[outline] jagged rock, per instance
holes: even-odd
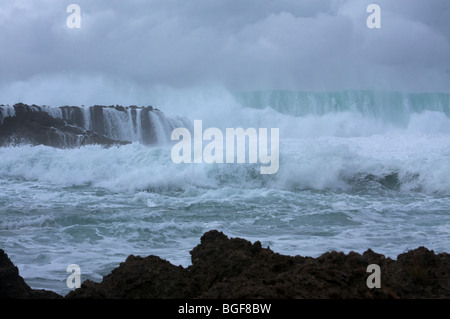
[[[105,131],[104,125],[103,106],[96,105],[96,106],[90,108],[91,121],[92,131],[102,135],[106,134]]]
[[[178,127],[185,127],[190,128],[190,124],[185,118],[179,117],[168,118],[158,109],[151,106],[145,107],[112,105],[108,106],[96,105],[88,107],[69,106],[53,107],[31,105],[31,106],[20,103],[13,106],[0,106],[0,146],[4,145],[25,143],[32,144],[42,144],[59,147],[75,147],[90,144],[125,144],[133,142],[138,142],[148,146],[155,145],[161,142],[169,142],[173,130]],[[100,138],[105,137],[110,141]]]
[[[155,130],[154,125],[150,119],[149,115],[148,114],[154,109],[149,108],[146,108],[142,109],[141,121],[142,131],[142,142],[145,144],[149,145],[156,144],[158,140],[157,139],[157,135]]]
[[[438,255],[422,247],[399,256],[398,262],[369,250],[362,254],[354,253],[328,252],[317,258],[281,255],[273,252],[268,248],[262,248],[259,242],[253,244],[243,239],[235,238],[230,239],[219,231],[209,231],[202,236],[201,243],[191,251],[193,265],[187,268],[177,267],[155,256],[151,256],[144,258],[131,256],[100,283],[85,282],[81,288],[68,294],[65,298],[178,298],[239,299],[272,298],[277,299],[300,298],[316,299],[341,298],[450,298],[450,255],[443,253]],[[368,277],[367,266],[375,263],[381,267],[382,288],[369,289],[365,283]]]
[[[0,146],[13,145],[20,144],[43,145],[60,148],[68,148],[77,147],[85,145],[96,144],[107,146],[127,144],[131,142],[113,140],[94,132],[85,130],[77,126],[68,124],[66,121],[51,116],[36,106],[30,106],[23,104],[14,104],[15,115],[3,119],[3,124],[0,125]]]
[[[346,254],[334,251],[325,253],[318,258],[281,255],[261,246],[260,242],[251,243],[243,239],[229,238],[219,231],[211,231],[203,234],[200,244],[191,251],[192,266],[185,268],[173,265],[167,261],[155,256],[141,257],[131,255],[99,283],[86,280],[80,288],[69,293],[65,298],[70,299],[203,299],[255,299],[259,298],[276,299],[304,298],[315,299],[343,298],[347,299],[362,298],[366,299],[391,298],[450,298],[450,255],[446,253],[437,254],[423,247],[399,255],[396,261],[369,250],[361,254],[354,252]],[[32,291],[18,274],[17,270],[4,253],[0,250],[0,298],[55,298],[59,295],[42,291]],[[381,288],[367,288],[366,281],[369,275],[366,268],[370,264],[378,264],[381,269]]]
[[[154,256],[149,256],[145,258],[130,255],[124,263],[121,263],[119,267],[113,270],[110,275],[104,277],[101,284],[86,280],[81,287],[69,295],[73,298],[96,298],[119,299],[165,299],[190,298],[194,296],[192,289],[192,282],[187,270],[180,266],[177,267],[158,257]]]
[[[0,299],[52,299],[63,298],[55,293],[50,291],[40,290],[33,290],[25,283],[24,279],[20,276],[17,268],[11,261],[3,250],[0,250]]]
[[[78,107],[74,106],[62,106],[64,107],[60,107],[60,108],[62,112],[63,119],[68,123],[80,127],[80,128],[85,127],[85,122],[82,110]]]

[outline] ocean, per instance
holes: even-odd
[[[199,242],[204,232],[217,228],[228,236],[256,241],[278,253],[316,257],[328,251],[361,252],[370,249],[392,258],[408,250],[423,246],[438,252],[450,252],[450,94],[361,91],[316,92],[274,91],[232,92],[223,89],[212,92],[158,92],[151,103],[161,111],[153,122],[157,133],[157,144],[145,146],[140,138],[142,129],[122,112],[104,111],[105,134],[112,138],[132,140],[132,144],[107,148],[95,145],[66,149],[58,149],[45,146],[16,145],[0,148],[0,246],[19,269],[21,275],[32,288],[52,290],[64,296],[70,291],[66,284],[68,264],[80,265],[82,281],[89,279],[98,282],[130,255],[157,255],[176,265],[190,266],[190,252]],[[231,128],[280,128],[279,171],[272,175],[259,174],[260,164],[175,164],[171,158],[170,130],[176,125],[193,125],[194,120],[202,120],[204,127]],[[62,116],[61,110],[54,106],[45,108],[54,116]],[[14,116],[10,109],[3,116]],[[88,118],[84,125],[89,129]]]

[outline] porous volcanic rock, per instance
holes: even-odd
[[[180,298],[237,299],[272,298],[277,299],[300,298],[317,299],[340,298],[450,298],[450,256],[446,253],[437,254],[423,247],[399,255],[396,261],[369,250],[362,254],[356,253],[328,252],[317,258],[281,255],[261,246],[260,242],[251,243],[246,240],[238,238],[229,238],[219,231],[211,231],[203,234],[200,244],[191,251],[192,266],[186,268],[175,266],[157,256],[150,256],[145,258],[130,256],[99,283],[88,281],[84,282],[81,288],[69,293],[65,298]],[[381,288],[368,288],[366,282],[369,274],[366,267],[371,264],[378,264],[381,269]]]
[[[63,297],[51,291],[41,290],[33,290],[26,284],[24,280],[19,274],[18,268],[14,265],[3,250],[0,250],[0,299],[57,299]]]
[[[255,299],[259,298],[276,299],[306,298],[311,299],[361,298],[365,299],[418,298],[425,299],[450,298],[450,255],[446,253],[436,254],[423,246],[399,255],[395,261],[369,249],[362,254],[356,253],[328,252],[316,258],[296,256],[287,256],[275,253],[269,248],[263,248],[258,241],[254,243],[238,238],[229,238],[221,232],[214,230],[206,233],[202,236],[200,244],[191,251],[192,265],[186,268],[174,265],[156,256],[141,257],[131,255],[99,283],[86,280],[79,289],[74,290],[65,296],[66,299]],[[31,289],[19,275],[18,271],[4,252],[0,249],[0,298],[30,299],[35,298],[63,298],[52,292]],[[367,273],[367,267],[373,263],[381,268],[381,288],[368,288],[366,282],[371,273]]]
[[[127,141],[121,141],[113,140],[102,135],[82,128],[73,124],[70,124],[61,119],[52,117],[37,106],[31,106],[20,103],[14,106],[15,115],[3,119],[0,128],[0,146],[24,144],[39,145],[44,145],[59,148],[70,148],[94,144],[106,146],[122,145],[132,143]]]

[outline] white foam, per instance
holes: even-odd
[[[15,108],[12,106],[9,105],[5,106],[0,106],[0,125],[3,124],[4,119],[8,117],[14,117],[15,115]]]
[[[224,186],[258,188],[263,185],[283,189],[347,189],[360,179],[370,175],[380,179],[392,174],[397,174],[401,188],[405,191],[417,191],[427,193],[450,194],[450,140],[447,135],[440,135],[394,133],[390,134],[353,138],[328,137],[297,139],[286,139],[281,141],[280,168],[279,172],[270,178],[256,175],[257,165],[243,164],[226,165],[190,164],[173,164],[170,155],[170,145],[150,148],[137,143],[120,147],[105,148],[98,146],[88,146],[75,149],[61,150],[43,146],[32,147],[28,146],[0,148],[1,160],[0,175],[62,186],[91,185],[119,192],[136,192],[149,189],[158,190],[185,190],[192,186],[203,188],[216,188]]]

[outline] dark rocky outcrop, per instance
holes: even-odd
[[[167,117],[158,109],[151,106],[139,107],[134,105],[126,107],[117,105],[106,106],[98,105],[87,107],[69,106],[53,107],[30,105],[19,103],[12,107],[0,104],[0,146],[14,144],[21,144],[25,143],[34,145],[41,144],[56,147],[71,148],[91,144],[111,145],[116,144],[126,144],[134,142],[138,142],[149,146],[169,142],[172,131],[178,127],[190,127],[188,120],[181,117]]]
[[[64,107],[60,107],[62,114],[62,119],[63,119],[68,123],[72,125],[75,125],[81,128],[85,126],[85,122],[83,113],[80,107],[72,106],[62,106]]]
[[[61,119],[50,116],[47,112],[43,112],[40,107],[21,104],[14,104],[15,116],[5,117],[0,126],[0,146],[22,144],[43,145],[60,148],[70,148],[93,144],[97,144],[107,146],[128,144],[130,142],[113,140],[99,134],[84,129],[78,126],[70,124]],[[63,109],[63,112],[71,112],[74,122],[81,122],[83,120],[79,113],[75,112],[76,109]]]
[[[147,108],[142,110],[141,120],[142,132],[142,141],[143,143],[148,145],[155,144],[157,141],[157,135],[155,131],[154,125],[150,119],[149,114],[153,110],[149,108]]]
[[[393,260],[369,250],[362,255],[354,252],[347,254],[336,252],[328,252],[317,258],[281,255],[273,252],[268,248],[262,248],[259,242],[253,244],[243,239],[236,238],[230,239],[218,231],[211,231],[203,235],[200,244],[191,251],[193,265],[187,268],[177,267],[155,256],[143,258],[131,256],[98,284],[87,280],[81,288],[68,294],[66,298],[202,298],[214,299],[273,298],[277,299],[300,298],[319,299],[338,298],[450,298],[450,255],[445,253],[437,254],[422,247],[398,256],[398,260]],[[378,264],[381,268],[381,288],[369,289],[365,283],[370,274],[366,272],[368,264]]]
[[[34,290],[29,287],[25,282],[23,278],[19,276],[19,272],[17,268],[11,261],[8,257],[3,250],[0,250],[0,299],[52,299],[63,298],[55,293],[50,291],[40,290]]]
[[[346,254],[339,252],[328,252],[317,258],[281,255],[261,246],[259,242],[251,243],[243,239],[229,238],[219,231],[211,231],[203,234],[200,244],[191,251],[192,259],[192,266],[186,268],[175,266],[157,256],[140,257],[131,255],[99,283],[86,280],[80,288],[69,293],[65,298],[70,299],[197,299],[287,299],[296,298],[319,299],[341,298],[350,299],[358,298],[369,299],[415,298],[450,298],[450,255],[446,253],[437,254],[423,247],[402,254],[395,260],[388,258],[369,250],[361,254],[353,252]],[[13,276],[0,286],[0,296],[17,296],[21,298],[30,298],[29,290],[15,272]],[[369,275],[366,268],[370,264],[378,264],[381,269],[381,288],[368,289],[366,282]],[[0,278],[5,278],[3,264],[1,263]],[[11,273],[11,264],[6,267]]]
[[[117,128],[111,127],[106,127],[105,122],[105,110],[113,110],[125,113],[128,118],[128,111],[130,111],[131,121],[127,125],[131,124],[135,131],[140,126],[141,132],[135,134],[141,134],[138,138],[140,142],[146,145],[155,145],[158,141],[157,133],[155,127],[155,123],[152,122],[150,113],[160,114],[161,111],[150,106],[144,107],[139,107],[134,105],[126,107],[118,105],[112,106],[95,105],[88,108],[87,109],[90,121],[89,123],[85,123],[85,119],[82,108],[75,106],[67,106],[59,107],[62,112],[62,119],[68,123],[80,127],[89,127],[89,130],[97,134],[111,138],[108,134],[112,131],[117,132]],[[140,121],[138,124],[137,114],[137,110],[141,111]],[[166,122],[164,118],[161,122],[162,123]]]
[[[96,105],[98,106],[91,107],[90,109],[91,119],[92,117],[91,124],[92,128],[91,129],[95,132],[102,135],[106,134],[104,126],[103,109],[103,108],[104,107]]]

